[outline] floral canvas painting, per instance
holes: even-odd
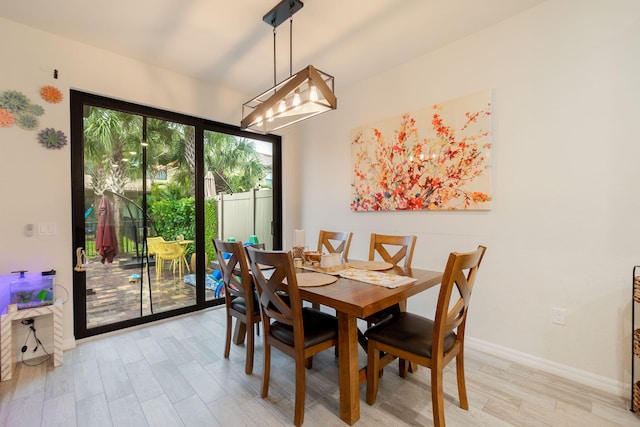
[[[351,210],[356,211],[426,210],[487,210],[491,208],[491,94],[489,90],[438,104],[420,111],[408,113],[373,124],[354,129],[351,136],[353,173]]]

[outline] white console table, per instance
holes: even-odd
[[[4,381],[12,379],[13,368],[15,363],[14,358],[15,347],[13,341],[13,322],[19,320],[47,315],[52,315],[53,319],[53,353],[52,351],[53,366],[57,367],[63,364],[63,320],[62,301],[58,299],[53,305],[44,306],[19,310],[12,312],[4,312],[0,317],[0,381]]]

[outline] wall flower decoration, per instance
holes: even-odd
[[[47,148],[54,149],[59,149],[67,144],[67,137],[62,131],[58,131],[52,128],[46,128],[39,132],[38,137],[38,142],[42,144]]]
[[[491,200],[490,161],[491,136],[490,131],[490,92],[486,91],[436,105],[430,108],[381,121],[372,126],[363,126],[352,131],[353,197],[350,208],[355,211],[489,209]]]
[[[4,109],[12,113],[18,113],[27,109],[30,104],[28,97],[22,93],[18,91],[12,90],[8,90],[0,93],[0,108]]]
[[[45,111],[43,107],[39,105],[35,104],[31,104],[26,108],[26,112],[35,116],[40,116],[44,115]]]
[[[50,103],[60,103],[63,98],[62,92],[57,88],[53,86],[49,85],[44,85],[40,90],[41,98]]]
[[[0,109],[0,127],[11,127],[14,123],[15,125],[15,117],[12,113],[5,109],[1,108]]]
[[[26,113],[21,113],[16,116],[16,122],[19,127],[25,130],[34,130],[38,127],[39,123],[38,119],[34,115]]]

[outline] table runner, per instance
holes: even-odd
[[[416,279],[409,277],[375,271],[371,271],[349,268],[340,272],[340,276],[349,279],[356,280],[375,285],[390,288],[396,288],[411,283],[416,282]]]

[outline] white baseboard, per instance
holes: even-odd
[[[65,351],[70,350],[76,347],[76,342],[75,337],[73,337],[69,339],[65,339],[63,342],[63,350]]]
[[[626,384],[601,376],[577,369],[571,366],[565,365],[517,351],[512,349],[465,336],[465,346],[470,349],[479,351],[533,368],[570,380],[586,385],[611,394],[623,397],[628,397],[630,390],[630,384]]]

